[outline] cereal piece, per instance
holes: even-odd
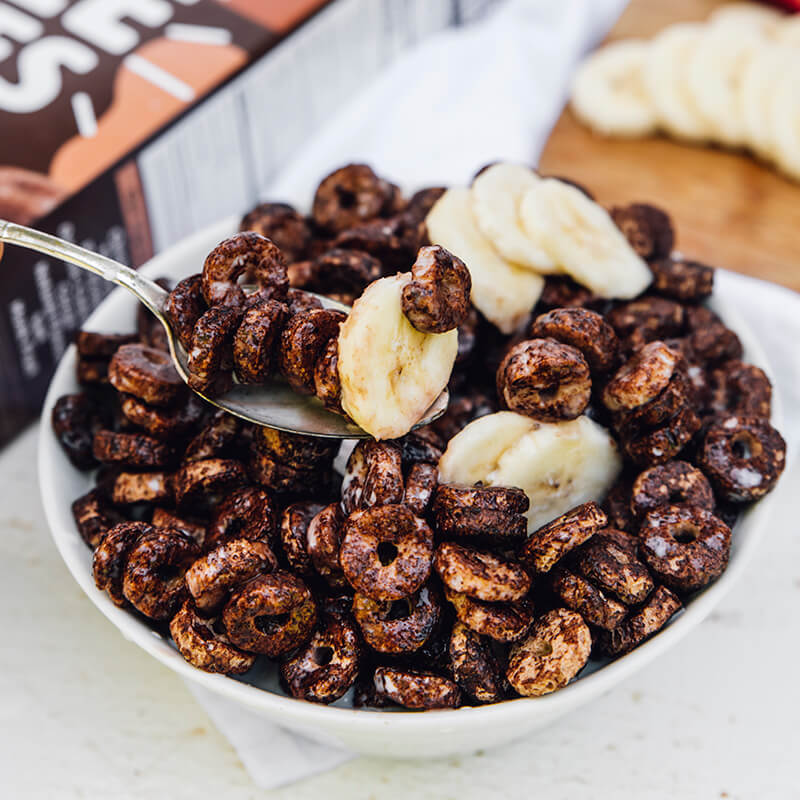
[[[287,294],[286,303],[288,307],[290,317],[301,312],[324,308],[321,301],[311,293],[297,289],[290,289]]]
[[[281,515],[280,534],[280,539],[284,556],[289,566],[292,570],[305,577],[314,574],[314,570],[308,550],[307,530],[311,520],[324,508],[320,503],[305,501],[292,504],[286,507]]]
[[[615,365],[618,355],[619,343],[614,329],[596,312],[582,308],[558,308],[537,317],[530,328],[530,338],[550,338],[579,350],[593,372],[607,372]]]
[[[269,455],[276,461],[299,469],[319,467],[329,468],[332,464],[340,445],[339,441],[319,437],[294,434],[265,427],[260,427],[255,431],[254,446],[260,451]]]
[[[346,520],[340,505],[337,501],[321,509],[310,522],[306,532],[307,550],[316,571],[332,588],[339,589],[347,588],[347,584],[341,562],[341,552],[344,533],[343,527]]]
[[[709,426],[704,435],[697,463],[705,473],[719,496],[729,502],[750,502],[763,496],[772,489],[785,468],[786,443],[780,433],[763,417],[743,416],[736,415],[723,418]]]
[[[288,317],[288,309],[284,304],[274,300],[265,300],[247,310],[234,336],[233,343],[233,356],[236,375],[240,383],[262,384],[272,375],[279,336]]]
[[[675,300],[690,303],[698,303],[713,293],[714,269],[699,262],[678,258],[665,257],[652,261],[649,265],[653,275],[653,281],[651,289]]]
[[[185,598],[186,590],[184,575],[191,563],[199,554],[199,548],[191,538],[176,531],[154,530],[141,534],[127,556],[122,588],[124,596],[139,612],[152,619],[163,620],[171,617]]]
[[[424,333],[443,333],[461,325],[466,319],[471,307],[470,301],[471,281],[470,273],[464,263],[450,252],[437,245],[421,247],[411,270],[413,279],[402,288],[402,311],[413,327]]]
[[[91,386],[98,385],[103,386],[108,384],[108,373],[109,361],[105,359],[89,359],[78,355],[76,367],[76,378],[79,384],[83,386]]]
[[[547,275],[538,304],[542,309],[577,308],[591,308],[603,304],[604,300],[592,294],[590,290],[580,285],[570,278],[565,276]]]
[[[268,493],[262,489],[251,487],[234,490],[218,503],[213,512],[209,523],[206,543],[207,547],[214,547],[221,543],[235,539],[257,540],[272,544],[275,538],[277,522],[277,510],[274,502]]]
[[[625,617],[628,611],[627,607],[607,595],[581,576],[569,570],[559,567],[554,573],[551,586],[554,592],[566,607],[579,613],[587,623],[594,625],[605,630],[612,630],[618,626]]]
[[[289,262],[294,262],[304,256],[311,242],[312,232],[307,220],[290,205],[285,203],[271,202],[258,205],[244,216],[240,224],[240,231],[252,231],[274,242]]]
[[[329,340],[338,336],[339,328],[347,316],[341,312],[331,309],[322,309],[300,313],[291,318],[282,333],[278,359],[279,369],[294,390],[302,394],[313,395],[315,387],[314,380],[314,371],[317,360],[324,351]]]
[[[195,561],[187,571],[185,577],[187,587],[194,600],[197,609],[207,615],[219,610],[225,603],[231,591],[257,575],[273,571],[278,568],[277,560],[266,542],[243,539],[233,539],[220,544]]]
[[[507,672],[508,681],[519,694],[532,697],[545,695],[566,686],[587,663],[591,648],[591,632],[581,616],[573,611],[558,608],[548,612],[537,620],[527,638],[511,647]]]
[[[282,570],[275,571],[255,577],[235,592],[224,608],[222,618],[231,642],[245,651],[264,654],[272,658],[284,655],[307,641],[316,623],[317,617],[316,604],[310,591],[300,578]]]
[[[117,350],[111,360],[108,372],[110,382],[118,391],[131,394],[149,404],[157,406],[167,406],[178,400],[185,392],[184,384],[174,367],[170,356],[162,351],[139,344],[126,344]]]
[[[438,624],[441,611],[441,603],[429,586],[423,586],[415,595],[392,602],[379,602],[357,592],[353,599],[353,614],[368,645],[379,653],[405,653],[419,650],[432,635]]]
[[[336,170],[324,178],[317,189],[313,200],[312,215],[317,225],[334,233],[342,231],[359,223],[381,215],[393,202],[394,194],[391,184],[377,176],[370,167],[364,164],[350,164]]]
[[[714,497],[710,484],[702,472],[685,461],[675,460],[647,469],[638,476],[633,485],[630,504],[631,512],[636,518],[641,518],[651,510],[665,505],[684,504],[713,511],[714,507]]]
[[[346,416],[341,403],[341,381],[338,369],[338,338],[331,338],[319,357],[314,368],[314,393],[322,402],[324,407],[330,411]]]
[[[72,464],[79,469],[86,470],[96,466],[96,460],[93,454],[93,440],[95,432],[101,423],[96,404],[84,393],[63,395],[57,399],[51,414],[51,424],[61,446]]]
[[[412,670],[403,670],[390,667],[378,667],[375,671],[373,678],[375,689],[377,693],[406,708],[413,709],[428,709],[457,708],[461,703],[461,694],[457,685],[450,679],[436,675]]]
[[[642,603],[654,588],[654,583],[645,565],[637,559],[636,555],[613,539],[600,533],[596,535],[576,553],[575,566],[580,574],[600,588],[612,594],[628,606]]]
[[[108,506],[104,493],[96,488],[75,500],[70,507],[79,533],[89,547],[95,548],[111,528],[124,521],[123,517],[113,509]]]
[[[433,533],[426,523],[402,505],[384,505],[352,512],[345,523],[339,558],[344,575],[356,591],[378,601],[397,600],[415,593],[429,577],[433,553]],[[309,544],[313,560],[313,530],[319,514],[309,528]]]
[[[731,359],[741,359],[743,352],[742,345],[735,332],[726,327],[715,313],[702,306],[687,308],[686,314],[689,331],[689,342],[695,356],[699,363],[704,364],[716,363]]]
[[[187,351],[191,349],[193,333],[197,322],[207,309],[202,293],[202,279],[199,273],[181,280],[168,294],[164,307],[164,313],[177,335],[180,342]]]
[[[665,389],[678,363],[678,355],[660,341],[653,341],[640,349],[618,370],[603,390],[602,397],[605,406],[612,411],[629,410],[639,407],[652,400]]]
[[[202,293],[209,306],[230,301],[240,290],[237,284],[239,277],[246,272],[258,283],[263,299],[284,300],[289,287],[288,277],[284,257],[279,248],[273,241],[255,232],[240,232],[217,245],[205,260],[202,273]]]
[[[190,600],[186,600],[170,622],[169,629],[179,651],[186,661],[201,670],[212,673],[231,674],[237,675],[247,673],[257,660],[255,655],[246,653],[230,644],[224,634],[218,632],[218,620],[214,618],[201,617]]]
[[[520,489],[501,487],[463,487],[439,484],[431,508],[435,529],[440,536],[458,538],[480,538],[498,541],[514,541],[527,535],[527,523],[524,514],[529,508],[528,496]]]
[[[238,418],[219,409],[213,415],[210,420],[198,434],[191,440],[183,454],[183,463],[219,457],[223,457],[228,454],[237,440],[242,428],[242,423]]]
[[[175,476],[175,494],[178,505],[190,504],[200,497],[232,490],[246,484],[248,479],[241,463],[235,460],[215,458],[202,460],[193,461],[182,466]]]
[[[529,598],[512,603],[488,603],[474,599],[465,594],[455,592],[445,587],[444,591],[446,599],[453,605],[458,620],[475,632],[501,642],[510,642],[518,640],[526,634],[533,620],[533,605]]]
[[[650,400],[634,409],[628,409],[614,413],[612,420],[621,437],[625,438],[629,431],[637,432],[644,428],[662,425],[672,419],[685,407],[689,404],[692,393],[687,372],[680,363],[668,381],[665,388]]]
[[[110,529],[100,542],[94,552],[92,566],[94,581],[98,590],[106,591],[114,604],[120,607],[126,606],[126,599],[123,593],[123,582],[128,555],[141,536],[155,532],[151,525],[141,522],[123,522]]]
[[[204,546],[206,538],[206,525],[198,521],[180,517],[173,513],[162,508],[155,508],[151,518],[151,524],[157,528],[169,528],[174,529],[192,538],[200,547]]]
[[[368,284],[381,277],[383,273],[380,261],[360,249],[349,249],[343,246],[333,248],[318,256],[310,265],[302,282],[292,284],[324,294],[339,293],[360,294]],[[295,280],[300,280],[298,275]]]
[[[259,451],[253,451],[247,464],[248,475],[252,481],[282,496],[307,496],[314,493],[325,496],[331,484],[332,475],[328,467],[297,468],[277,461],[272,457]]]
[[[189,385],[194,390],[213,397],[218,390],[227,384],[221,377],[228,374],[233,364],[233,345],[235,334],[242,317],[242,310],[228,305],[217,305],[210,308],[200,317],[195,326],[188,354]]]
[[[319,703],[331,703],[343,696],[356,680],[360,669],[362,648],[356,627],[346,616],[328,613],[323,613],[318,627],[306,645],[281,663],[280,672],[282,683],[293,697]]]
[[[171,446],[145,434],[133,433],[120,433],[109,430],[100,430],[95,433],[93,444],[93,455],[99,461],[105,463],[119,463],[130,467],[149,468],[166,466],[174,460],[174,452]]]
[[[668,257],[671,252],[674,244],[674,231],[669,215],[657,207],[642,203],[633,203],[626,206],[615,206],[610,211],[610,215],[625,236],[636,253],[647,261]]]
[[[702,426],[700,419],[690,407],[685,406],[672,419],[662,426],[655,429],[646,429],[640,432],[635,430],[624,432],[620,442],[625,455],[637,465],[647,466],[665,463],[678,455]]]
[[[680,303],[661,297],[649,295],[617,305],[605,317],[620,337],[625,338],[637,333],[644,343],[682,334],[686,323],[686,311]]]
[[[367,253],[376,258],[381,266],[383,274],[406,270],[409,263],[413,261],[422,242],[424,231],[424,224],[416,215],[403,212],[389,218],[371,220],[349,228],[338,235],[334,242],[337,247],[349,248]]]
[[[403,503],[414,515],[423,516],[428,508],[438,485],[438,469],[434,464],[423,462],[412,464],[407,474],[403,498]]]
[[[379,442],[372,440],[362,440],[354,448],[347,462],[342,487],[342,504],[347,515],[355,510],[402,502],[405,492],[402,465],[402,454],[400,448],[390,442]]]
[[[435,203],[446,191],[445,187],[429,187],[417,191],[411,197],[408,202],[406,209],[406,214],[419,221],[423,221]]]
[[[590,399],[591,383],[589,367],[581,352],[575,348],[549,339],[534,339],[520,342],[509,350],[497,370],[497,392],[509,409],[543,421],[557,421],[563,419],[574,419],[584,411]]]
[[[476,599],[488,602],[512,602],[522,599],[531,589],[531,579],[524,569],[518,564],[488,553],[454,543],[444,542],[438,546],[434,559],[434,566],[445,586],[453,592],[462,593]]]
[[[80,330],[76,336],[76,347],[79,355],[87,358],[110,359],[121,345],[134,343],[138,340],[136,334],[104,334]]]
[[[711,394],[710,407],[715,413],[727,415],[738,414],[745,416],[759,416],[769,419],[771,411],[772,386],[768,376],[758,367],[744,363],[736,358],[725,362],[721,367],[712,371],[710,375]]]
[[[637,525],[630,510],[630,504],[632,488],[632,481],[628,478],[621,478],[608,492],[602,506],[608,517],[609,524],[615,528],[623,531],[634,532]]]
[[[658,632],[682,606],[680,599],[667,588],[659,585],[652,593],[645,604],[630,615],[626,620],[613,630],[603,633],[599,638],[599,648],[613,658],[631,650],[650,636]]]
[[[120,408],[125,418],[135,425],[143,429],[152,436],[163,439],[171,439],[183,435],[195,425],[201,419],[204,412],[204,408],[198,398],[190,394],[186,401],[172,408],[166,408],[150,405],[132,395],[124,394],[121,398]]]
[[[170,503],[174,496],[173,484],[170,474],[159,471],[157,472],[122,472],[114,477],[109,493],[113,504],[119,506],[126,506],[141,503]]]
[[[727,566],[731,533],[729,527],[706,509],[690,506],[669,505],[649,512],[646,516],[639,534],[641,542],[640,549],[642,557],[653,572],[667,587],[680,592],[692,592],[704,587],[719,576]]]
[[[536,573],[547,573],[561,558],[590,539],[596,532],[606,526],[608,522],[607,516],[595,502],[587,502],[569,511],[531,534],[520,551],[520,560]]]
[[[453,626],[449,641],[448,653],[451,672],[455,681],[464,693],[479,703],[489,703],[501,701],[505,695],[503,676],[486,640],[463,624],[456,621]]]

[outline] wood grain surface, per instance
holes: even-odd
[[[628,140],[609,139],[589,131],[566,108],[551,135],[539,164],[543,172],[569,177],[584,183],[604,205],[645,200],[664,207],[672,214],[677,230],[677,247],[686,254],[710,264],[770,280],[800,291],[800,185],[784,178],[746,154],[678,143],[662,137]],[[632,0],[608,38],[650,37],[672,22],[705,19],[712,8],[722,4],[713,0]]]

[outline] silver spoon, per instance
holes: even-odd
[[[220,397],[210,398],[198,392],[206,401],[246,421],[288,432],[328,438],[368,438],[369,434],[340,416],[326,410],[318,399],[296,394],[286,383],[276,380],[264,385],[250,385],[235,383],[232,389]],[[0,219],[0,241],[37,251],[87,270],[128,290],[155,315],[165,329],[174,366],[183,380],[188,381],[187,353],[180,343],[163,310],[167,295],[166,291],[134,270],[111,259],[46,233]],[[443,414],[450,399],[446,388],[434,402],[415,428],[427,424]],[[349,312],[350,308],[323,296],[314,295],[327,307]]]

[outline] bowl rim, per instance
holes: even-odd
[[[59,552],[74,579],[97,608],[128,639],[182,677],[277,722],[309,729],[321,723],[329,731],[343,730],[367,733],[392,727],[406,734],[452,731],[502,716],[507,722],[539,716],[553,718],[607,691],[666,651],[704,620],[743,573],[764,535],[775,495],[774,491],[745,509],[736,526],[747,525],[747,534],[740,542],[724,573],[715,582],[695,596],[659,633],[624,655],[548,696],[513,698],[492,704],[422,712],[401,710],[384,713],[373,710],[321,705],[282,695],[222,675],[203,672],[185,661],[178,651],[128,611],[115,606],[105,593],[96,589],[92,576],[69,543],[78,535],[68,509],[74,497],[65,501],[54,488],[57,466],[51,456],[60,450],[49,423],[49,416],[56,399],[75,385],[74,373],[76,350],[72,343],[59,361],[44,400],[38,442],[38,473],[40,494],[48,526]],[[168,265],[191,253],[206,250],[236,230],[239,217],[229,217],[184,239],[154,257],[141,268],[143,273],[154,277],[168,269]],[[711,304],[739,335],[749,359],[770,374],[769,360],[749,327],[733,309],[717,298]],[[89,327],[104,313],[111,298],[127,292],[118,287],[99,304],[83,325]],[[783,420],[781,400],[776,391],[773,398],[772,422],[779,428]]]

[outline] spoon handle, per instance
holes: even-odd
[[[163,305],[167,294],[164,289],[132,269],[109,258],[49,234],[17,224],[0,219],[0,242],[5,242],[40,252],[94,273],[106,280],[122,286],[130,291],[160,319],[163,315]]]

